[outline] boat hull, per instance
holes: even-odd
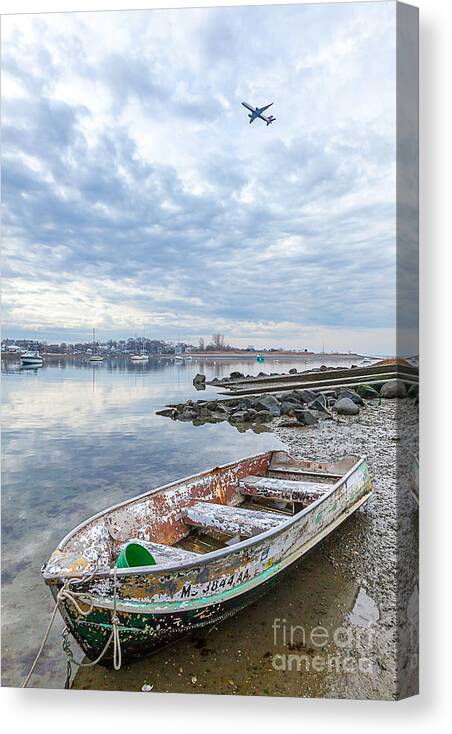
[[[21,364],[25,366],[42,366],[43,364],[43,359],[41,358],[21,358]]]
[[[173,571],[162,569],[149,573],[130,572],[117,575],[117,602],[112,601],[114,580],[110,577],[87,583],[86,590],[93,608],[86,616],[80,615],[70,601],[65,601],[61,609],[68,627],[88,658],[95,661],[101,653],[111,633],[111,619],[115,611],[119,619],[119,634],[123,661],[131,661],[149,654],[167,644],[200,628],[216,624],[244,608],[270,589],[297,562],[360,507],[370,497],[371,487],[367,466],[364,461],[349,478],[333,492],[316,503],[287,526],[242,548],[205,563],[201,561]],[[106,666],[112,665],[112,645],[101,661]],[[51,586],[54,597],[61,584]]]

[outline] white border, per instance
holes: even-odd
[[[420,8],[421,28],[420,46],[421,54],[421,353],[421,484],[424,488],[421,512],[422,559],[421,570],[421,696],[400,703],[232,697],[166,694],[121,694],[73,691],[2,689],[2,718],[7,731],[50,731],[52,727],[64,728],[65,734],[107,731],[155,731],[165,734],[177,729],[185,734],[207,730],[217,733],[239,731],[251,727],[263,733],[311,727],[317,734],[362,731],[381,734],[382,727],[412,734],[425,731],[426,725],[445,730],[447,713],[450,719],[450,638],[449,621],[452,609],[450,588],[451,486],[447,464],[451,452],[450,429],[450,399],[442,396],[450,391],[440,370],[445,364],[451,365],[451,254],[450,207],[451,134],[450,51],[452,5],[449,0],[417,0],[414,4]],[[2,13],[78,10],[180,7],[242,4],[234,0],[212,3],[201,0],[190,2],[186,0],[134,2],[105,0],[2,0]],[[248,0],[247,4],[272,4],[264,1]]]

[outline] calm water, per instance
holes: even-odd
[[[169,402],[215,395],[213,388],[199,393],[192,386],[193,375],[200,371],[211,377],[223,377],[235,369],[254,375],[262,369],[267,372],[283,372],[294,366],[303,370],[303,361],[266,362],[264,366],[252,361],[185,362],[179,363],[164,359],[136,365],[117,359],[94,365],[55,360],[38,370],[22,370],[10,363],[2,365],[3,398],[2,497],[2,685],[19,686],[26,675],[43,636],[53,607],[51,596],[40,578],[40,567],[64,535],[78,523],[105,507],[159,485],[234,459],[282,446],[272,433],[239,432],[227,423],[197,427],[156,416],[155,412]],[[61,624],[59,617],[31,683],[32,686],[63,687],[65,678],[65,660],[60,643]],[[322,357],[321,361],[310,360],[305,366],[351,364],[352,359],[333,360]]]

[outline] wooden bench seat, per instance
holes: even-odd
[[[299,468],[291,467],[290,464],[270,464],[268,468],[268,472],[270,476],[274,475],[276,479],[281,475],[290,475],[304,477],[313,477],[318,478],[327,482],[336,481],[342,478],[343,474],[337,474],[324,471],[312,470],[311,471],[307,468]]]
[[[205,502],[198,502],[193,505],[184,509],[182,513],[182,518],[186,524],[218,531],[230,535],[239,535],[245,537],[250,537],[275,527],[287,518],[274,513],[251,510]]]
[[[319,498],[329,489],[331,485],[315,482],[282,479],[254,476],[247,476],[239,482],[239,491],[244,495],[275,500],[296,502],[304,504],[310,504]]]

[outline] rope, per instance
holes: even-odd
[[[90,667],[95,665],[104,657],[113,639],[113,664],[116,671],[120,670],[122,663],[122,653],[120,641],[119,627],[120,621],[117,615],[117,570],[114,566],[113,571],[114,586],[113,593],[113,612],[111,616],[111,623],[112,629],[105,646],[96,660],[85,663],[75,660],[68,639],[69,630],[66,626],[63,630],[63,648],[67,657],[67,671],[66,688],[70,679],[72,663],[80,667]],[[80,579],[71,578],[66,580],[57,594],[56,601],[46,632],[37,654],[22,687],[26,688],[46,644],[60,604],[65,601],[70,601],[81,616],[86,616],[91,613],[94,605],[92,602],[85,612],[79,605],[78,600],[84,601],[80,594],[70,590],[70,586],[85,583],[93,578],[96,573],[97,569],[89,577]]]

